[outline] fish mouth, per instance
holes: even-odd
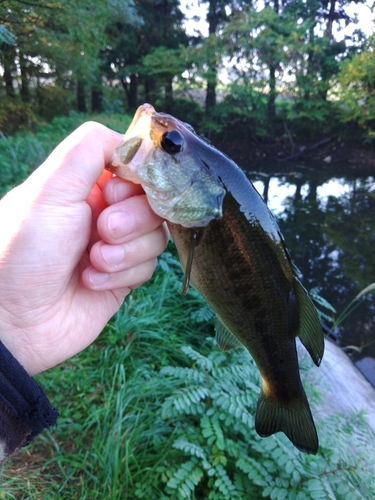
[[[150,130],[152,118],[155,113],[155,108],[151,105],[146,103],[138,108],[129,127],[126,132],[121,143],[115,150],[110,163],[106,165],[106,169],[120,177],[138,184],[142,183],[137,173],[139,167],[152,149],[153,145],[148,132]]]
[[[149,124],[151,122],[151,118],[155,113],[155,108],[150,104],[146,103],[140,106],[139,106],[133,118],[133,119],[124,136],[124,141],[131,137],[133,137],[137,134],[138,135],[142,135],[136,132],[140,128],[142,128],[146,125],[145,121],[148,120]],[[141,123],[141,127],[140,126]]]

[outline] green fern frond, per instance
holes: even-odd
[[[216,413],[211,417],[207,414],[201,418],[200,424],[202,429],[202,435],[206,438],[209,445],[215,444],[219,450],[225,450],[225,441],[223,431],[220,425],[219,420],[217,413]]]
[[[247,474],[248,478],[255,484],[259,486],[268,487],[274,484],[274,480],[267,470],[262,464],[250,457],[244,457],[237,460],[236,465],[237,467]]]
[[[198,461],[194,457],[188,461],[182,464],[173,475],[169,480],[167,484],[167,488],[174,490],[177,494],[177,498],[186,499],[184,498],[191,499],[191,494],[199,483],[203,476],[203,472],[201,468],[197,466]]]
[[[215,479],[213,483],[213,493],[218,490],[222,494],[224,499],[232,499],[239,498],[239,495],[225,468],[220,464],[215,467]],[[216,498],[213,496],[209,496],[209,498]]]
[[[159,373],[165,376],[169,376],[174,378],[183,380],[186,382],[193,382],[198,384],[203,385],[205,381],[205,373],[193,368],[177,367],[168,366],[161,369]]]
[[[200,323],[207,323],[211,321],[215,316],[215,313],[213,309],[207,304],[203,305],[198,311],[194,312],[191,317],[195,322]]]
[[[201,354],[189,346],[185,346],[181,348],[182,352],[192,360],[196,363],[199,368],[206,370],[210,372],[213,368],[213,364],[211,360],[207,357]]]
[[[206,454],[201,446],[192,443],[185,438],[181,437],[176,440],[173,444],[173,448],[181,450],[186,454],[188,455],[197,457],[202,459],[203,460],[207,460]]]
[[[162,418],[169,418],[173,416],[184,414],[192,414],[194,415],[203,413],[204,409],[199,403],[208,396],[209,392],[206,387],[196,386],[198,387],[190,387],[178,389],[174,392],[174,394],[166,398],[162,406]],[[176,411],[170,411],[173,407]]]

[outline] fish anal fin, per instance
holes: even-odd
[[[316,366],[319,366],[323,357],[324,351],[324,338],[321,326],[316,309],[307,292],[297,278],[295,278],[295,291],[297,299],[299,312],[299,326],[297,334],[305,348],[306,348]]]
[[[279,431],[283,432],[298,450],[311,454],[316,454],[319,446],[317,433],[306,396],[303,392],[299,398],[295,398],[291,401],[287,403],[269,395],[268,396],[262,391],[259,398],[257,408],[255,422],[255,428],[258,434],[262,437],[267,437]]]
[[[226,352],[232,348],[239,348],[244,346],[241,343],[229,330],[221,321],[222,320],[218,319],[216,325],[216,341],[219,347],[222,351]]]

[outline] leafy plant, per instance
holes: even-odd
[[[320,295],[320,290],[318,286],[310,290],[310,294],[315,303],[320,306],[317,310],[318,314],[320,318],[327,321],[331,323],[330,332],[332,332],[335,328],[339,327],[344,320],[362,303],[366,295],[373,294],[375,293],[375,283],[371,283],[359,292],[337,317],[333,316],[338,313],[335,308],[325,299]],[[334,313],[330,315],[328,314],[320,308],[321,307]]]
[[[163,479],[166,483],[165,491],[171,498],[202,498],[213,499],[244,498],[299,499],[322,498],[346,499],[365,498],[375,487],[372,479],[364,484],[359,477],[369,465],[366,455],[366,425],[355,419],[351,422],[341,416],[326,420],[318,425],[322,451],[315,457],[304,455],[297,451],[283,435],[278,434],[265,439],[259,438],[254,429],[254,416],[260,382],[257,368],[245,350],[236,350],[227,356],[212,345],[212,350],[206,357],[190,347],[181,348],[191,361],[190,368],[176,366],[163,368],[160,373],[177,385],[171,395],[166,398],[161,409],[161,416],[172,423],[175,436],[172,447],[182,453],[164,464]],[[351,456],[351,445],[362,448],[355,458]]]
[[[194,289],[181,300],[182,271],[172,248],[161,256],[159,269],[153,280],[133,292],[96,342],[74,358],[41,375],[37,379],[61,413],[57,428],[45,432],[4,466],[1,478],[0,497],[21,499],[36,498],[111,500],[123,499],[174,500],[185,499],[208,500],[261,498],[302,500],[324,498],[339,500],[369,499],[375,495],[374,438],[363,418],[357,413],[350,417],[337,416],[317,421],[320,449],[318,456],[302,455],[281,433],[262,440],[254,431],[254,415],[260,384],[259,373],[249,354],[243,349],[223,353],[217,348],[213,339],[212,311]],[[307,357],[301,360],[302,377],[314,413],[317,400],[315,369]]]
[[[327,321],[330,323],[334,323],[334,319],[333,315],[337,313],[336,309],[323,297],[321,296],[320,291],[320,287],[316,287],[311,289],[309,293],[311,297],[315,303],[317,307],[317,311],[320,319]],[[328,314],[328,313],[321,309],[322,307],[326,310],[331,312],[333,314]]]
[[[375,133],[375,100],[374,96],[375,76],[375,58],[374,54],[375,40],[374,34],[368,40],[366,49],[363,52],[354,54],[351,58],[342,63],[338,79],[340,86],[338,93],[341,101],[340,112],[341,119],[344,121],[355,121],[361,127],[368,131],[370,137],[374,137]]]
[[[90,115],[80,114],[72,112],[69,116],[65,116],[54,118],[51,123],[38,125],[33,134],[28,131],[20,131],[14,135],[6,136],[0,131],[0,197],[4,195],[12,187],[19,184],[37,167],[42,163],[53,149],[60,142],[77,127],[86,121],[91,120],[97,121],[109,127],[124,133],[130,123],[131,119],[128,115],[116,114],[110,116],[106,114]]]
[[[267,111],[267,98],[263,93],[252,88],[251,84],[245,85],[235,83],[230,86],[223,100],[215,106],[211,113],[202,124],[202,129],[205,135],[209,137],[215,136],[224,137],[226,140],[234,138],[240,138],[253,141],[266,136],[268,129],[266,109]]]

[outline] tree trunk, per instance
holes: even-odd
[[[85,85],[82,81],[77,81],[77,111],[80,112],[85,113],[87,112],[85,96]]]
[[[21,87],[20,91],[21,95],[21,98],[24,103],[26,103],[30,102],[29,81],[29,77],[26,64],[26,59],[23,53],[21,51],[19,54],[20,65],[21,79]]]
[[[326,32],[329,41],[333,40],[332,39],[332,31],[335,14],[335,0],[329,0],[330,8],[328,15],[327,28]]]
[[[276,69],[274,65],[271,65],[269,69],[270,73],[269,80],[269,86],[268,105],[267,109],[268,119],[271,125],[274,121],[276,113],[275,109],[276,91]]]
[[[130,83],[128,95],[128,104],[129,110],[133,111],[137,109],[138,105],[138,76],[137,74],[133,74],[131,75],[130,76]]]
[[[208,64],[206,93],[205,108],[206,113],[210,111],[216,104],[216,97],[217,75],[217,62],[216,55],[217,54],[213,53],[207,63]],[[216,32],[219,22],[223,15],[222,8],[224,7],[216,0],[209,0],[209,6],[207,15],[207,19],[209,26],[209,36],[214,36]],[[215,50],[212,48],[213,52]]]
[[[217,75],[217,71],[215,66],[214,68],[214,63],[211,62],[211,66],[209,71],[207,75],[207,84],[206,91],[205,108],[206,112],[208,112],[215,107],[216,103],[216,95]]]
[[[267,110],[268,118],[271,126],[274,121],[276,113],[275,109],[276,91],[276,65],[274,60],[272,60],[269,66],[269,87],[268,106]],[[276,14],[279,14],[279,0],[274,0],[273,10],[274,10]]]
[[[173,111],[173,106],[174,98],[173,93],[172,78],[170,78],[166,84],[165,89],[165,112],[170,113]]]
[[[147,77],[145,78],[144,87],[144,92],[145,102],[147,102],[151,103],[153,100],[153,82],[151,78]]]
[[[92,88],[91,95],[91,106],[92,112],[96,112],[100,113],[103,112],[103,94],[101,90],[93,89]]]
[[[13,76],[12,74],[15,68],[15,62],[14,64],[15,56],[15,51],[13,46],[3,43],[1,47],[0,56],[1,54],[1,59],[3,66],[3,79],[5,83],[5,88],[7,97],[11,98],[15,98],[15,91],[13,81]]]

